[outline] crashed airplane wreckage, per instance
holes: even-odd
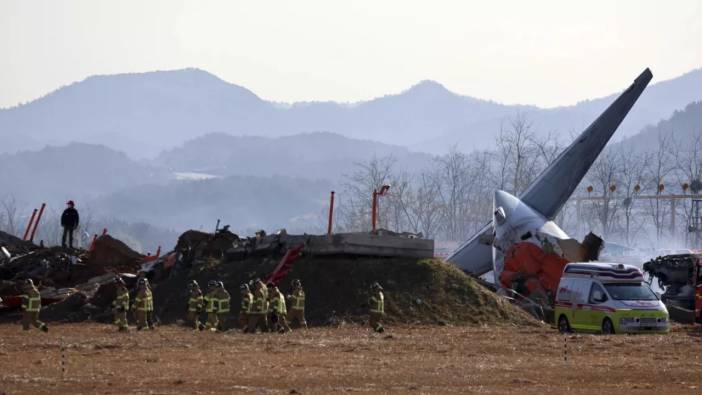
[[[528,298],[527,302],[546,307],[551,306],[563,269],[568,262],[579,262],[597,260],[603,241],[591,233],[582,244],[569,237],[553,220],[565,204],[652,78],[651,70],[645,69],[635,80],[588,128],[518,197],[503,191],[496,190],[493,205],[493,220],[487,224],[475,235],[454,251],[447,259],[469,274],[480,276],[493,270],[496,287],[507,293]]]
[[[255,255],[269,255],[276,252],[283,256],[285,252],[302,246],[307,254],[322,256],[338,255],[361,256],[421,258],[432,258],[434,250],[434,240],[422,238],[422,234],[402,233],[397,233],[382,229],[371,232],[341,233],[326,235],[295,235],[289,234],[283,229],[274,234],[266,235],[263,231],[257,232],[256,237],[239,238],[239,236],[228,231],[228,229],[219,230],[213,235],[203,232],[193,230],[186,232],[179,238],[175,251],[180,251],[186,256],[192,255],[191,251],[202,250],[205,255],[217,257],[225,256],[229,259],[236,260]]]

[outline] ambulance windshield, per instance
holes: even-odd
[[[657,300],[657,297],[647,284],[643,283],[612,283],[610,284],[605,284],[605,288],[611,297],[616,300]]]

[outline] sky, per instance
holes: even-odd
[[[352,102],[400,92],[425,79],[435,80],[457,93],[509,104],[532,104],[544,107],[573,104],[581,100],[604,96],[622,90],[647,66],[654,72],[654,82],[675,77],[702,66],[702,2],[698,0],[654,1],[557,1],[536,0],[524,1],[385,1],[381,0],[211,1],[130,1],[58,1],[0,0],[0,108],[30,101],[60,87],[93,75],[178,69],[189,67],[202,68],[229,82],[244,86],[264,99],[281,102],[324,100]]]

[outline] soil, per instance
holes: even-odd
[[[101,266],[107,268],[111,271],[135,273],[140,268],[142,260],[144,256],[134,251],[123,242],[108,235],[104,235],[97,238],[95,241],[93,250],[87,253],[85,260],[86,265],[91,266]]]
[[[300,278],[306,293],[306,317],[311,324],[324,324],[337,319],[360,323],[365,319],[368,309],[367,303],[370,285],[377,280],[384,288],[387,318],[389,322],[436,324],[491,323],[513,323],[521,325],[537,325],[536,321],[523,310],[511,304],[487,289],[452,265],[433,259],[420,260],[407,258],[331,257],[303,256],[294,263],[292,270],[278,286],[285,295],[291,291],[290,281]],[[163,323],[172,323],[183,317],[188,296],[187,283],[194,278],[204,287],[209,280],[222,280],[232,297],[232,306],[238,306],[240,302],[239,286],[256,278],[264,278],[273,271],[279,260],[271,257],[253,257],[242,260],[228,261],[209,259],[184,270],[173,272],[169,279],[154,285],[154,300],[157,316]]]
[[[348,392],[375,393],[558,393],[700,393],[702,389],[702,331],[684,327],[665,335],[559,335],[554,328],[542,327],[519,328],[511,325],[437,326],[389,326],[385,334],[371,334],[366,327],[350,325],[299,330],[287,335],[195,332],[179,326],[161,326],[156,331],[119,333],[112,326],[93,323],[51,325],[49,333],[23,332],[18,323],[0,325],[0,393],[13,394],[95,393],[108,394],[140,393],[159,394],[185,393],[202,394],[222,393],[321,394]],[[66,370],[61,372],[62,346]],[[564,360],[564,345],[568,345],[568,359]]]

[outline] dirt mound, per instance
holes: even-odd
[[[302,279],[307,295],[307,316],[309,321],[315,324],[324,324],[335,318],[358,322],[365,320],[368,309],[367,301],[369,286],[377,280],[383,285],[386,298],[387,321],[392,322],[443,324],[465,324],[500,323],[535,324],[534,320],[526,313],[490,291],[456,268],[439,260],[421,260],[402,258],[319,257],[303,256],[294,263],[292,272],[285,277],[279,286],[285,294],[291,290],[290,281],[295,278]],[[169,279],[155,286],[154,295],[157,316],[164,322],[172,322],[183,317],[187,300],[187,282],[195,278],[203,287],[211,279],[223,280],[232,297],[232,306],[238,306],[240,301],[239,285],[255,278],[265,278],[274,269],[280,257],[263,257],[235,261],[205,260],[195,264],[186,270],[178,270]]]
[[[121,241],[108,235],[103,235],[96,239],[92,250],[88,252],[84,260],[87,265],[93,265],[97,266],[108,267],[112,270],[123,272],[134,272],[138,271],[143,260],[144,256],[134,251]]]
[[[239,237],[235,234],[231,232],[225,227],[214,234],[193,230],[186,231],[180,236],[174,250],[181,254],[188,261],[209,257],[221,258],[228,249],[232,248],[235,244],[239,242]]]

